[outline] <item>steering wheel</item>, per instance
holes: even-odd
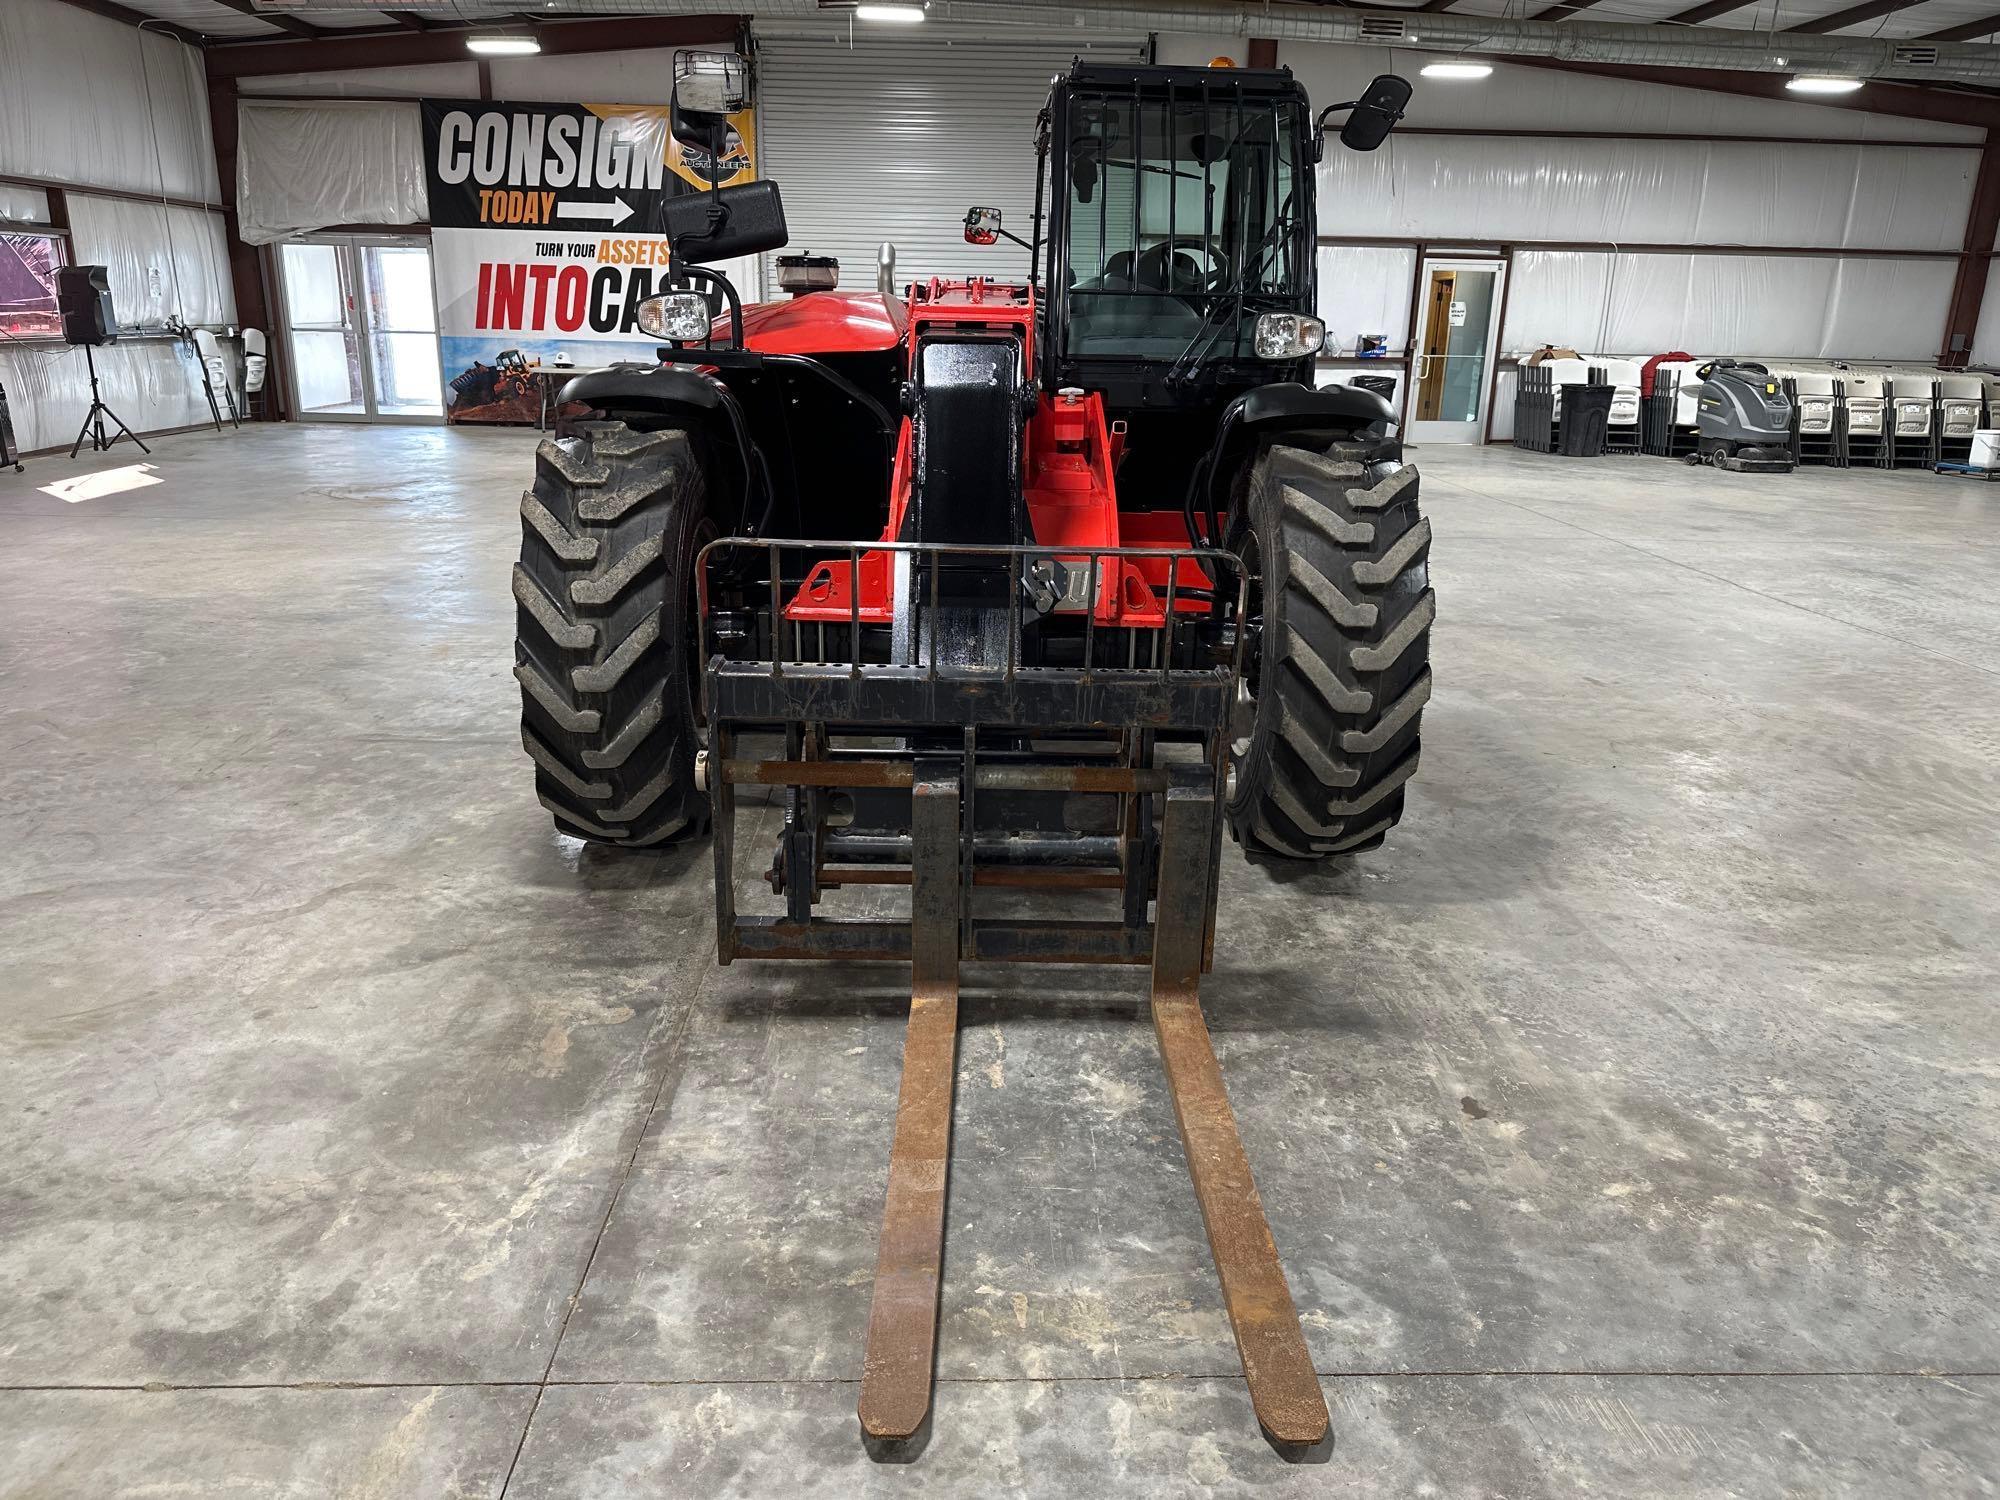
[[[1210,245],[1198,240],[1184,242],[1164,241],[1142,252],[1136,260],[1134,280],[1139,285],[1180,295],[1195,295],[1207,291],[1224,271],[1223,261]],[[1206,269],[1196,263],[1196,255],[1207,260]],[[1181,266],[1184,258],[1188,267]]]

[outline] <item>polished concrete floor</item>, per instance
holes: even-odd
[[[713,965],[707,850],[610,859],[552,834],[516,734],[508,577],[528,435],[297,426],[160,440],[146,488],[71,500],[37,487],[111,465],[38,461],[0,491],[0,1496],[629,1497],[803,1494],[1926,1496],[1993,1494],[2000,1467],[2000,489],[1907,473],[1716,477],[1655,460],[1564,461],[1501,450],[1424,452],[1440,608],[1425,761],[1406,821],[1379,854],[1280,878],[1226,850],[1218,970],[1204,987],[1220,1054],[1337,1427],[1324,1464],[1287,1468],[1255,1435],[1133,972],[969,972],[934,1439],[912,1466],[870,1466],[852,1419],[907,992],[893,968]]]

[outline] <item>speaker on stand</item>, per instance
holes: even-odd
[[[74,459],[86,436],[91,437],[93,451],[107,451],[120,435],[130,438],[143,452],[151,452],[122,419],[102,400],[94,364],[94,347],[117,341],[119,331],[104,265],[58,267],[57,291],[65,342],[84,348],[93,400],[69,455]],[[107,416],[119,431],[107,437],[105,421]]]

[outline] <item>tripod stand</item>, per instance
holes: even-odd
[[[150,453],[149,449],[117,414],[102,401],[95,369],[92,346],[85,343],[84,348],[93,400],[69,455],[74,458],[86,435],[91,436],[93,451],[107,451],[121,435],[130,438],[143,452]],[[119,430],[107,439],[104,419],[107,415]]]

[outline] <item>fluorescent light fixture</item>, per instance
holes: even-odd
[[[855,16],[862,21],[898,24],[913,24],[922,22],[925,18],[925,4],[862,3],[856,6]]]
[[[485,56],[524,56],[540,54],[540,42],[532,35],[515,33],[487,33],[468,34],[465,45],[470,53]]]
[[[1443,79],[1468,80],[1484,79],[1493,73],[1492,66],[1484,63],[1460,61],[1430,63],[1421,68],[1422,76]]]
[[[1785,86],[1788,90],[1801,93],[1829,95],[1849,94],[1862,88],[1862,79],[1814,75],[1797,75],[1788,80]]]

